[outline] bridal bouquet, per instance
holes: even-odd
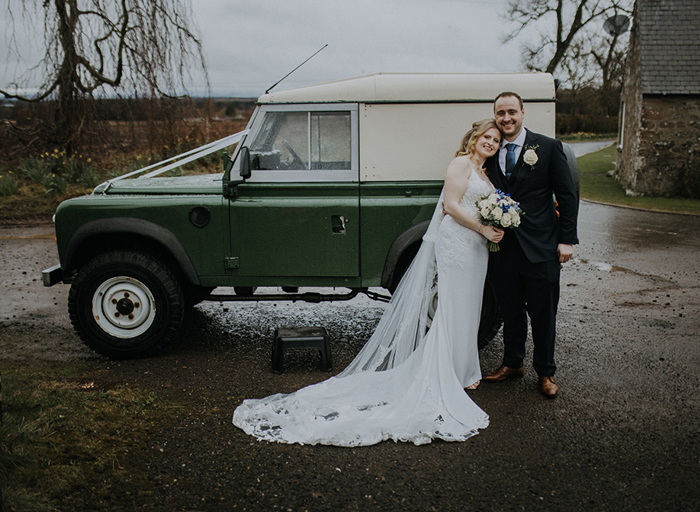
[[[484,195],[481,199],[476,201],[477,211],[479,218],[483,224],[501,228],[518,227],[520,224],[520,217],[525,213],[519,208],[519,203],[513,200],[509,195],[504,193],[500,189],[488,195]],[[489,251],[496,252],[500,250],[499,244],[488,240],[488,247]]]

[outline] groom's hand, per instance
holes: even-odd
[[[573,245],[567,244],[558,244],[557,250],[559,257],[559,262],[564,263],[570,260],[573,256]]]

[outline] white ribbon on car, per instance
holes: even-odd
[[[118,177],[110,179],[106,183],[110,185],[116,181],[132,177],[155,168],[137,179],[150,178],[179,167],[239,142],[250,132],[247,129],[237,133],[177,155],[170,158],[128,173]]]

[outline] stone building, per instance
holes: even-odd
[[[616,178],[629,193],[659,196],[675,196],[700,198],[700,40],[697,35],[700,30],[700,0],[636,0],[621,99]]]

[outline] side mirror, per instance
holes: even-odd
[[[251,177],[251,165],[249,148],[244,146],[240,150],[235,162],[233,164],[233,170],[238,169],[238,173],[241,178],[240,180],[231,180],[225,185],[224,192],[227,197],[232,197],[236,195],[236,186],[241,184]]]
[[[243,180],[249,179],[251,176],[250,153],[248,147],[245,146],[241,148],[238,157],[240,171],[239,174]]]

